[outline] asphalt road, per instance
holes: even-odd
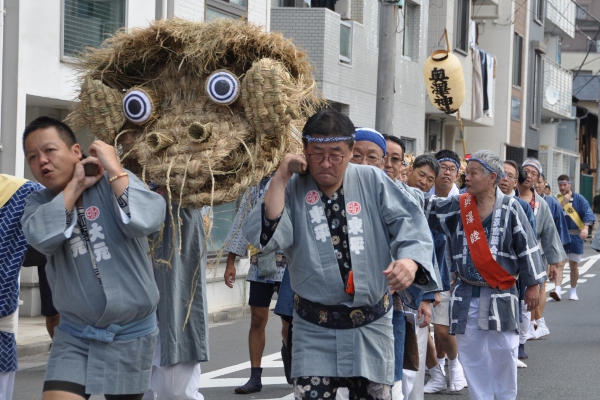
[[[600,254],[589,250],[587,243],[585,257],[595,257],[581,263],[587,269],[581,275],[582,282],[578,286],[579,302],[568,301],[568,293],[563,294],[562,302],[549,301],[544,315],[551,333],[547,338],[526,343],[526,351],[530,358],[526,361],[528,368],[519,370],[519,399],[600,399],[600,378],[598,358],[600,351],[600,316],[594,307],[600,303]],[[247,334],[250,321],[248,316],[229,322],[211,325],[210,332],[210,347],[211,361],[202,365],[202,392],[207,400],[220,399],[293,399],[291,386],[286,383],[279,353],[281,347],[280,322],[278,317],[271,314],[267,328],[267,341],[263,362],[263,390],[259,393],[248,395],[234,395],[234,388],[244,383],[250,375],[247,346]],[[40,399],[44,377],[47,355],[21,359],[15,385],[14,400]],[[425,396],[425,400],[468,399],[468,392],[466,388],[460,392],[445,392]],[[93,396],[92,400],[103,399],[99,396]],[[568,279],[568,269],[564,276]]]

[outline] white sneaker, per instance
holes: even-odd
[[[545,322],[544,318],[540,318],[542,319],[537,320],[538,325],[538,329],[536,331],[536,339],[538,339],[542,337],[547,336],[550,334],[549,330]]]
[[[527,368],[527,366],[523,361],[519,360],[517,360],[517,367],[520,368]]]
[[[424,387],[424,393],[435,393],[443,391],[448,388],[445,376],[439,364],[429,370],[431,378]]]
[[[526,335],[526,340],[534,340],[538,339],[534,325],[534,321],[531,321]]]
[[[468,386],[465,378],[463,369],[457,357],[455,360],[449,360],[449,391],[459,391]]]
[[[579,299],[577,295],[576,290],[573,288],[571,288],[570,293],[570,300],[573,300],[578,301]]]

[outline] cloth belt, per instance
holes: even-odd
[[[15,333],[15,321],[17,313],[16,314],[16,311],[11,314],[7,316],[0,318],[0,331],[8,333]]]
[[[487,282],[483,281],[473,281],[468,279],[463,276],[457,271],[455,271],[454,274],[454,280],[459,279],[464,282],[472,286],[483,287],[491,287]]]
[[[330,329],[351,329],[361,327],[375,321],[385,315],[390,309],[392,305],[388,291],[379,302],[372,306],[366,306],[350,308],[344,305],[325,305],[307,300],[295,294],[294,299],[294,308],[301,318],[311,323]]]
[[[577,236],[581,234],[581,230],[579,229],[571,229],[567,232],[569,232],[569,235],[573,235]]]
[[[61,316],[59,327],[62,330],[80,339],[93,340],[105,343],[110,343],[114,340],[131,340],[151,334],[157,329],[157,323],[156,312],[153,312],[145,317],[122,326],[115,324],[110,325],[106,328],[99,328],[89,325],[81,325],[68,320],[65,316]]]

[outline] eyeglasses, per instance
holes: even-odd
[[[441,172],[445,172],[447,171],[451,173],[455,173],[459,170],[456,167],[452,166],[449,167],[447,166],[440,165]]]
[[[331,164],[336,165],[341,164],[345,156],[339,155],[330,155],[326,158]],[[318,164],[322,162],[325,158],[326,157],[322,154],[308,154],[308,157],[310,162]]]
[[[512,180],[515,180],[516,179],[515,175],[511,174],[506,174],[502,177]]]
[[[384,159],[391,160],[389,161],[393,164],[400,164],[406,167],[407,165],[406,161],[405,161],[399,157],[394,157],[384,156]]]
[[[367,156],[366,157],[366,162],[370,165],[375,165],[379,164],[383,161],[384,157],[378,157],[371,155]],[[365,158],[365,156],[358,154],[354,154],[352,157],[352,162],[357,164],[361,164]]]
[[[524,172],[525,172],[527,176],[529,176],[533,178],[537,178],[539,176],[537,172],[535,171],[530,171],[524,170]]]

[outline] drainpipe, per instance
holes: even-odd
[[[161,10],[161,19],[168,19],[168,1],[166,0],[162,0],[161,5],[162,9]],[[1,1],[3,0],[0,0]]]
[[[3,62],[4,28],[4,20],[6,12],[4,4],[4,0],[0,0],[0,111],[2,108],[2,100],[3,92],[2,88],[3,68]],[[0,112],[0,152],[3,151],[2,134],[2,120],[1,111]]]

